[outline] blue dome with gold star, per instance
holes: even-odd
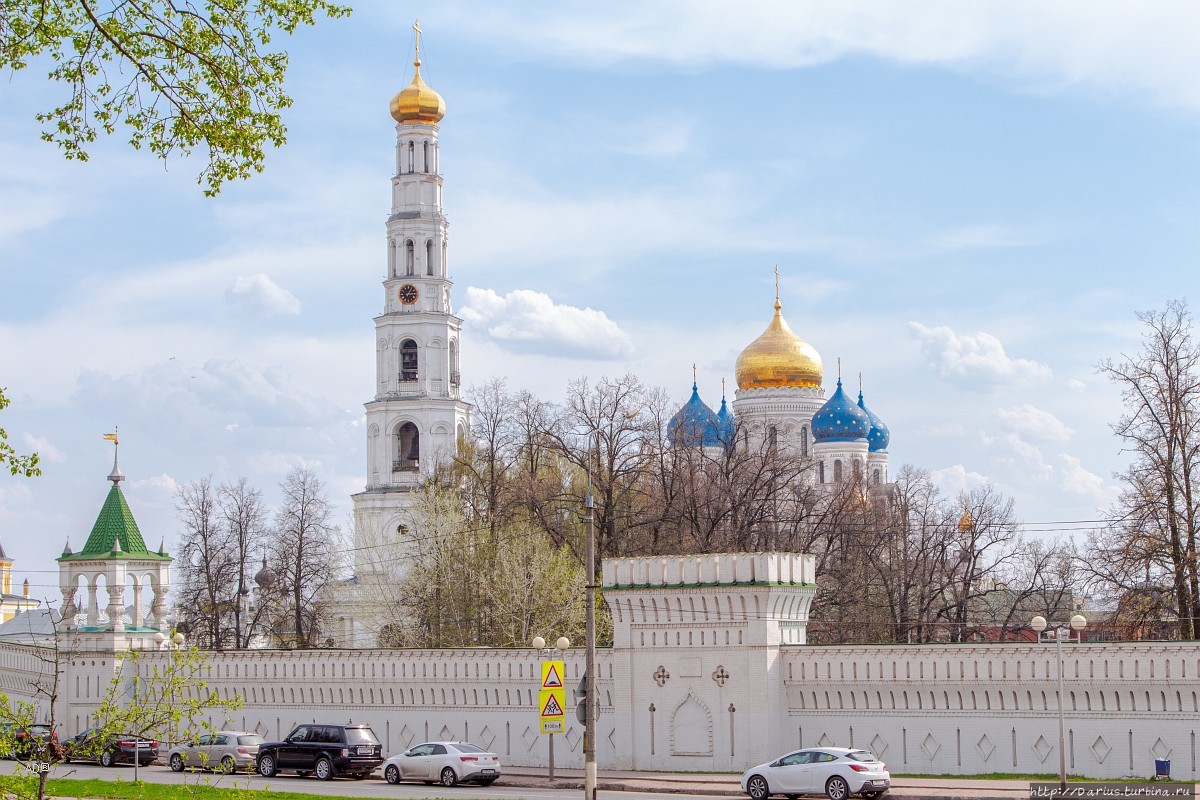
[[[812,434],[816,442],[845,442],[866,440],[871,429],[871,421],[866,412],[853,403],[846,394],[839,378],[835,393],[814,415],[812,421]]]
[[[734,443],[735,432],[734,417],[733,412],[728,408],[725,397],[723,395],[720,408],[716,415],[720,424],[719,433],[722,443],[727,447],[731,447]]]
[[[869,452],[887,452],[887,448],[890,442],[890,431],[878,416],[865,406],[861,390],[858,396],[858,406],[867,414],[871,427],[868,433],[867,438],[869,445]]]
[[[722,422],[718,417],[699,397],[697,386],[694,382],[690,400],[673,416],[668,424],[667,433],[668,442],[674,445],[714,447],[722,445]]]

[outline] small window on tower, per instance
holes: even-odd
[[[877,486],[881,485],[881,470],[877,468],[873,472],[873,483]]]
[[[423,146],[424,150],[423,155],[423,169],[426,174],[430,172],[429,164],[430,166],[430,153],[429,142],[425,141]]]
[[[397,445],[397,451],[394,466],[394,471],[415,471],[419,469],[420,448],[419,443],[419,431],[412,422],[406,422],[398,430],[396,435]]]
[[[818,465],[818,483],[823,484],[826,482],[825,469],[825,464],[823,461],[819,461],[817,467]]]
[[[778,429],[774,426],[770,426],[768,430],[768,445],[771,450],[777,449],[778,441]]]
[[[400,380],[406,382],[416,381],[418,378],[418,354],[416,342],[410,339],[404,341],[401,347],[401,361]]]
[[[843,483],[843,466],[841,460],[835,460],[833,464],[833,477],[834,483],[839,484]]]
[[[405,273],[408,277],[414,275],[415,265],[415,250],[413,240],[406,240],[406,271]]]
[[[414,173],[415,145],[411,140],[408,147],[408,160],[407,169],[408,173]]]
[[[809,429],[807,426],[803,426],[801,430],[801,453],[802,457],[809,457]]]
[[[432,240],[426,240],[426,257],[427,275],[432,276],[434,275],[434,271],[433,244]]]

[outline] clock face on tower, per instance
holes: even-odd
[[[413,305],[417,300],[419,295],[418,290],[413,284],[405,284],[398,289],[398,297],[404,305]]]

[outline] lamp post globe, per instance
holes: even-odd
[[[1030,623],[1030,627],[1037,633],[1040,634],[1045,631],[1048,625],[1047,620],[1041,614],[1033,617]]]
[[[531,643],[533,648],[539,650],[545,649],[546,645],[546,641],[542,636],[534,637]]]
[[[1076,631],[1081,631],[1086,628],[1087,622],[1086,618],[1080,614],[1073,615],[1070,620],[1070,627]]]
[[[184,634],[180,632],[176,632],[172,637],[172,643],[177,647],[182,646],[185,640]]]
[[[564,636],[560,636],[557,640],[555,645],[558,650],[564,651],[570,647],[570,642],[568,638]]]
[[[154,634],[153,639],[156,645],[160,648],[166,640],[166,635],[160,631]]]

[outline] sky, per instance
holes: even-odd
[[[119,425],[124,491],[148,545],[178,549],[175,489],[209,475],[217,483],[245,476],[274,504],[279,481],[296,465],[315,469],[348,525],[352,494],[365,486],[364,404],[373,394],[373,317],[382,309],[386,222],[395,135],[387,103],[412,77],[413,19],[422,23],[422,75],[447,101],[440,136],[455,311],[466,320],[460,363],[466,388],[494,379],[560,401],[571,378],[634,375],[686,402],[695,370],[702,399],[719,407],[723,378],[733,400],[735,358],[771,321],[776,264],[785,319],[823,355],[827,397],[841,373],[891,429],[890,464],[927,468],[947,495],[988,483],[1010,498],[1029,535],[1085,538],[1088,527],[1113,503],[1127,458],[1109,427],[1121,413],[1120,393],[1095,368],[1140,346],[1139,312],[1200,295],[1200,5],[1193,2],[652,2],[566,3],[362,1],[351,16],[275,41],[290,52],[288,144],[268,157],[266,172],[206,199],[196,181],[199,162],[134,152],[119,135],[96,142],[86,163],[68,162],[40,137],[34,114],[62,103],[64,88],[45,81],[45,63],[8,76],[0,88],[0,380],[13,404],[0,418],[17,450],[40,452],[45,475],[32,480],[0,477],[0,542],[34,595],[58,598],[55,556],[84,542],[107,493],[113,446],[101,436]]]

